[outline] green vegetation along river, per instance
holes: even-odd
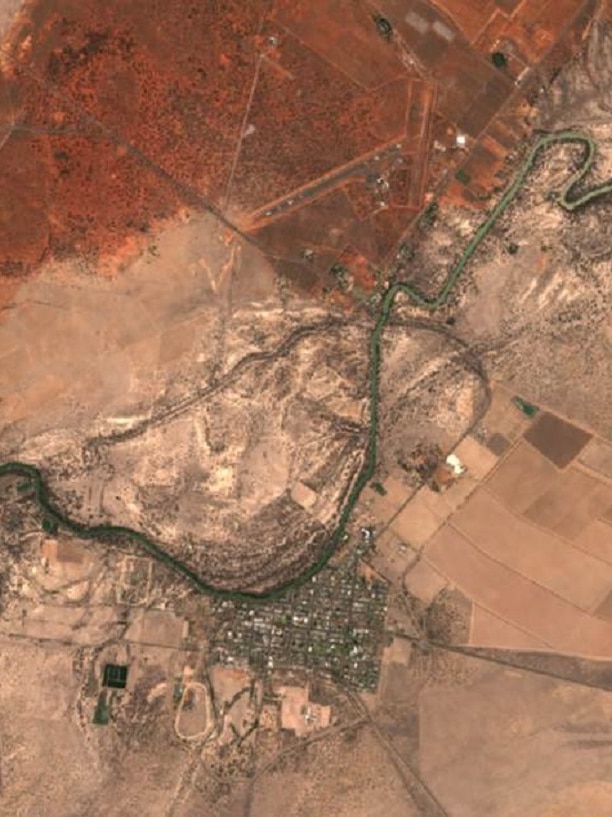
[[[379,389],[381,358],[381,340],[397,297],[401,292],[420,308],[432,312],[444,305],[472,257],[499,218],[516,196],[539,155],[550,146],[575,142],[585,148],[583,161],[554,198],[565,211],[570,212],[612,191],[612,181],[593,188],[571,199],[571,192],[590,171],[596,154],[596,145],[592,138],[584,133],[573,131],[562,131],[541,136],[534,144],[515,178],[483,223],[475,232],[456,264],[452,268],[436,296],[429,297],[407,283],[395,283],[385,292],[379,314],[371,335],[369,350],[369,391],[370,425],[365,461],[344,504],[337,525],[320,557],[299,575],[282,585],[261,593],[217,588],[205,581],[185,563],[171,555],[143,533],[124,526],[106,525],[86,525],[69,518],[53,503],[41,471],[34,465],[18,462],[8,462],[0,465],[0,476],[11,475],[20,477],[30,484],[39,507],[48,523],[62,528],[82,538],[110,541],[119,537],[127,537],[144,551],[189,581],[201,592],[232,599],[247,600],[269,599],[310,578],[323,568],[342,541],[349,518],[365,486],[373,477],[377,461],[377,445],[379,429]]]

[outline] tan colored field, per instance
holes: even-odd
[[[588,525],[579,535],[575,540],[576,545],[607,564],[612,564],[612,524],[601,520],[595,520]]]
[[[490,439],[502,434],[509,443],[500,457],[470,434],[454,450],[468,471],[446,490],[437,493],[424,486],[414,494],[388,477],[384,497],[369,491],[369,512],[381,528],[372,564],[393,582],[402,582],[410,594],[428,606],[444,588],[455,585],[473,601],[470,641],[474,645],[553,650],[595,657],[612,657],[612,530],[612,481],[605,476],[608,443],[596,437],[585,447],[590,435],[549,413],[542,414],[541,433],[560,427],[574,449],[574,460],[557,467],[545,451],[538,451],[527,439],[537,440],[526,417],[511,402],[512,391],[495,386],[490,409],[481,423]],[[546,445],[551,445],[554,436],[546,436]]]
[[[588,615],[530,579],[519,574],[482,553],[456,531],[449,527],[444,527],[426,549],[426,557],[443,573],[479,604],[541,639],[552,649],[589,656],[612,658],[612,626]]]
[[[595,471],[607,478],[612,480],[612,445],[598,438],[594,438],[579,455],[579,460],[582,464]]]
[[[558,471],[550,462],[540,455],[530,446],[521,441],[511,453],[504,459],[503,464],[491,477],[487,483],[487,489],[493,494],[501,499],[509,508],[520,513],[526,510],[534,500],[538,493],[546,489],[558,479]]]
[[[547,649],[548,645],[538,638],[479,605],[473,604],[470,633],[470,642],[475,645],[485,647],[501,647],[505,649],[528,650],[534,649],[538,650]]]
[[[517,517],[484,490],[480,490],[473,495],[463,508],[454,515],[451,524],[479,550],[487,556],[535,582],[580,608],[588,611],[594,608],[612,586],[612,567],[558,538]]]

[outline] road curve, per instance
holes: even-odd
[[[580,166],[554,196],[555,201],[567,212],[572,212],[612,191],[612,181],[597,186],[576,197],[570,197],[574,188],[590,172],[596,153],[596,144],[590,136],[581,132],[569,130],[542,135],[533,145],[515,178],[483,223],[476,231],[437,294],[431,298],[407,283],[395,283],[386,290],[370,340],[369,396],[370,422],[364,464],[344,504],[337,525],[320,557],[299,575],[279,586],[263,592],[232,590],[218,588],[207,582],[184,562],[172,556],[142,532],[124,526],[106,525],[86,525],[71,519],[53,503],[41,472],[35,465],[19,462],[6,462],[0,466],[0,475],[17,475],[30,483],[41,512],[60,527],[82,538],[111,541],[117,537],[127,537],[144,551],[189,581],[198,591],[228,599],[255,601],[275,598],[291,588],[308,580],[324,567],[341,542],[350,516],[364,488],[373,476],[376,467],[379,424],[379,392],[382,337],[397,297],[401,293],[417,306],[431,313],[445,304],[472,257],[502,214],[517,195],[539,155],[551,146],[572,143],[585,147],[585,154]]]

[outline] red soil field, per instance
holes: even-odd
[[[452,146],[456,131],[468,132],[477,150],[469,164],[470,184],[451,193],[460,203],[476,206],[499,180],[490,164],[500,165],[524,130],[508,126],[499,137],[491,124],[514,92],[515,69],[521,71],[542,58],[580,6],[580,0],[562,0],[561,15],[538,17],[539,0],[461,3],[445,0],[443,10],[424,0],[384,0],[379,6],[393,23],[393,37],[385,38],[378,31],[369,5],[347,0],[227,0],[222,4],[176,0],[34,0],[16,22],[0,58],[0,276],[22,277],[49,259],[76,257],[87,272],[115,269],[149,240],[152,231],[184,209],[210,209],[230,228],[244,233],[272,256],[278,270],[306,291],[318,292],[330,284],[329,267],[350,246],[372,267],[382,268],[423,205],[425,193],[465,157],[453,149],[429,164],[433,130]],[[507,75],[493,68],[488,51],[502,44],[511,58]],[[477,141],[485,128],[490,130],[481,148]]]

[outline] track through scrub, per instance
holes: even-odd
[[[374,475],[377,459],[377,440],[379,428],[379,390],[382,336],[398,294],[405,294],[417,307],[433,312],[445,304],[467,265],[500,216],[514,199],[539,155],[550,146],[569,143],[581,144],[585,149],[585,155],[580,166],[570,177],[554,198],[565,211],[572,212],[612,191],[612,181],[599,185],[574,198],[570,198],[572,190],[590,171],[596,154],[596,145],[593,139],[585,133],[574,131],[562,131],[541,136],[532,147],[516,177],[469,242],[458,261],[452,268],[437,295],[429,297],[407,283],[395,283],[386,291],[370,340],[369,392],[370,424],[364,463],[344,503],[337,525],[320,557],[298,576],[275,588],[262,592],[233,590],[218,588],[208,583],[184,562],[172,556],[143,533],[127,527],[111,525],[85,525],[69,518],[52,502],[41,471],[34,465],[18,462],[8,462],[0,466],[0,475],[15,475],[28,480],[33,488],[35,498],[42,513],[55,524],[84,539],[114,540],[118,537],[126,537],[147,553],[189,581],[198,591],[223,598],[254,601],[270,599],[309,579],[324,567],[341,542],[350,516],[364,488]]]

